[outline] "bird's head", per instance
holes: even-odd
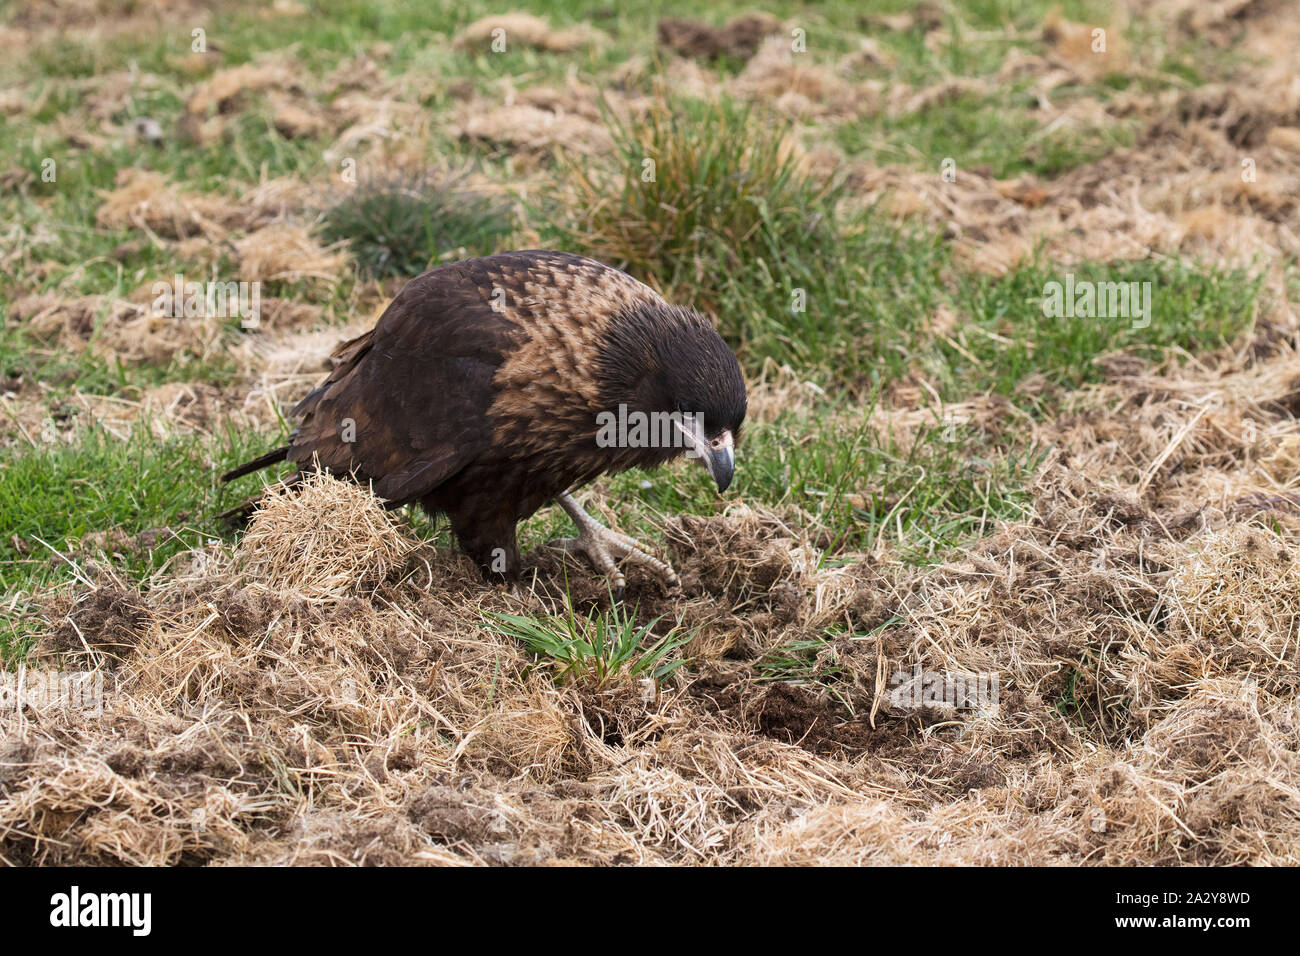
[[[690,309],[652,301],[624,311],[611,323],[601,347],[599,363],[604,421],[615,426],[613,434],[621,447],[636,449],[635,463],[650,466],[684,453],[700,460],[723,492],[732,480],[735,464],[734,454],[747,408],[745,384],[736,357],[707,319]]]

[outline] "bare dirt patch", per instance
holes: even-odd
[[[665,18],[658,23],[657,32],[660,45],[683,56],[715,60],[725,55],[745,62],[755,54],[763,40],[781,30],[780,20],[768,14],[746,14],[732,20],[719,28],[697,21],[675,18]]]

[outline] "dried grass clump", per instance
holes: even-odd
[[[503,31],[507,51],[516,45],[555,52],[568,52],[604,42],[604,34],[584,23],[565,29],[553,29],[545,19],[527,13],[507,13],[485,17],[471,24],[458,34],[454,42],[456,48],[486,53],[491,51],[495,30]]]
[[[731,595],[738,600],[777,593],[786,582],[804,583],[812,557],[804,532],[797,530],[775,513],[738,504],[728,508],[724,515],[711,518],[687,515],[671,520],[665,530],[675,564],[687,587],[700,587],[710,592]]]
[[[97,225],[104,228],[128,228],[144,231],[156,239],[179,240],[177,249],[188,252],[185,241],[212,244],[225,237],[231,230],[256,231],[303,210],[309,202],[310,191],[301,181],[290,179],[267,180],[249,188],[239,200],[219,195],[194,193],[177,188],[160,173],[148,170],[124,169],[117,176],[115,189],[107,193],[96,214]]]
[[[1155,865],[1295,865],[1300,857],[1300,756],[1297,752],[1296,704],[1259,693],[1254,686],[1234,679],[1204,682],[1136,744],[1089,775],[1078,796],[1064,805],[1062,814],[1074,814],[1087,825],[1080,827],[1081,851],[1102,865],[1142,860]]]
[[[186,192],[169,185],[162,174],[147,170],[125,169],[118,173],[115,190],[107,194],[96,214],[96,223],[102,228],[130,228],[146,230],[168,239],[179,239],[199,235],[215,238],[223,235],[238,215],[239,205],[234,201],[221,197]]]
[[[245,92],[272,89],[286,89],[296,85],[295,73],[285,64],[278,62],[246,63],[219,71],[197,86],[185,105],[190,114],[201,116],[213,112],[232,112],[238,107],[241,97]]]
[[[50,609],[50,618],[59,622],[45,637],[42,646],[46,656],[56,655],[64,658],[82,660],[90,665],[125,659],[152,627],[153,620],[144,597],[117,581],[109,581],[94,590],[75,595],[68,593],[60,594]]]
[[[732,94],[743,99],[770,101],[779,112],[791,116],[847,115],[875,107],[874,97],[855,87],[831,70],[806,63],[804,57],[791,51],[788,37],[774,36],[765,40],[741,72],[727,87]]]
[[[313,328],[320,323],[324,311],[321,305],[286,298],[262,297],[259,324],[264,328],[279,331],[296,331]]]
[[[1272,530],[1252,525],[1237,525],[1190,540],[1191,555],[1174,573],[1169,584],[1174,606],[1171,610],[1169,626],[1222,651],[1244,645],[1255,648],[1251,656],[1260,664],[1296,655],[1295,639],[1300,631],[1300,609],[1292,600],[1300,591],[1300,565],[1291,547]]]
[[[1129,66],[1129,56],[1120,25],[1097,26],[1093,24],[1075,23],[1063,18],[1059,8],[1054,8],[1044,19],[1041,38],[1050,50],[1050,58],[1054,63],[1066,67],[1084,80],[1093,80],[1109,74],[1125,73]],[[1100,28],[1104,35],[1094,35]]]
[[[1261,664],[1296,656],[1295,637],[1300,628],[1300,608],[1294,604],[1294,595],[1300,592],[1300,566],[1291,547],[1271,529],[1248,525],[1238,525],[1191,540],[1192,555],[1175,571],[1169,585],[1175,607],[1170,614],[1170,627],[1180,631],[1185,627],[1190,636],[1222,650],[1250,645],[1254,652],[1247,655]]]
[[[1202,533],[1188,540],[1186,555],[1171,575],[1161,601],[1164,626],[1147,631],[1141,643],[1127,650],[1125,667],[1134,711],[1141,713],[1145,723],[1159,720],[1197,682],[1232,677],[1248,680],[1267,693],[1293,695],[1300,686],[1300,653],[1295,646],[1300,629],[1300,609],[1294,601],[1300,587],[1300,574],[1293,553],[1295,537],[1289,543],[1274,532],[1251,522]]]
[[[769,821],[756,837],[753,853],[744,862],[760,865],[837,866],[907,865],[954,866],[1046,866],[1071,864],[1069,850],[1074,842],[1073,833],[1052,818],[1026,811],[996,792],[988,796],[980,791],[969,799],[935,806],[925,813],[908,813],[890,800],[861,800],[834,803],[788,820]]]
[[[306,226],[282,222],[269,225],[234,241],[234,247],[239,258],[240,276],[245,281],[271,281],[296,282],[311,280],[331,284],[337,281],[351,259],[342,245],[323,246]]]
[[[1131,730],[1130,682],[1119,661],[1126,649],[1152,641],[1160,587],[1175,559],[1176,544],[1157,536],[1158,523],[1133,521],[1142,512],[1063,470],[1048,468],[1039,479],[1035,518],[1010,525],[973,546],[962,558],[924,570],[888,569],[888,573],[862,566],[814,575],[812,587],[829,574],[827,596],[813,604],[817,621],[865,632],[880,628],[871,641],[850,641],[834,647],[833,665],[851,677],[849,703],[872,719],[914,719],[916,714],[892,705],[891,674],[918,666],[927,671],[961,675],[997,674],[1002,697],[993,712],[954,713],[951,708],[937,708],[934,717],[961,720],[975,755],[985,762],[1000,756],[1022,761],[1044,751],[1062,754],[1081,752],[1080,741],[1061,715],[1072,713],[1091,722],[1096,739],[1122,742]]]
[[[149,714],[122,713],[108,719],[110,729],[88,724],[71,729],[63,740],[29,725],[6,726],[6,743],[0,746],[6,773],[0,780],[0,852],[8,863],[57,864],[98,861],[130,865],[193,864],[246,851],[251,835],[283,818],[297,796],[278,785],[266,748],[247,734],[234,714],[187,727]]]
[[[605,153],[612,148],[612,139],[604,125],[562,109],[550,110],[523,103],[491,107],[480,106],[467,110],[463,119],[453,130],[453,134],[464,139],[535,154],[544,154],[556,148],[585,155]]]
[[[27,330],[40,340],[75,350],[90,348],[96,353],[124,361],[164,364],[180,353],[206,357],[217,347],[222,331],[220,318],[206,316],[180,318],[155,314],[149,305],[153,298],[149,284],[142,288],[141,301],[129,301],[103,295],[80,296],[68,298],[52,293],[25,296],[15,302],[9,311],[10,320],[26,324]]]
[[[313,138],[324,132],[327,125],[318,112],[285,96],[272,96],[271,101],[273,112],[273,124],[278,132],[287,138]]]
[[[66,299],[50,293],[23,296],[12,303],[8,310],[7,318],[11,322],[25,325],[28,332],[40,339],[49,341],[79,339],[84,342],[89,339],[95,329],[97,316],[105,304],[103,296],[84,296],[73,299]]]
[[[906,814],[887,800],[877,799],[836,803],[820,807],[789,820],[764,821],[755,836],[753,844],[743,863],[764,866],[848,866],[905,865],[918,863],[915,840],[904,837],[908,822]]]
[[[373,590],[395,570],[415,547],[370,489],[318,472],[306,475],[298,485],[271,487],[260,501],[235,555],[244,578],[256,587],[303,595],[313,600],[335,600]]]

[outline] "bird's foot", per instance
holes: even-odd
[[[606,576],[611,586],[615,601],[621,601],[626,583],[624,575],[615,561],[620,559],[646,568],[661,578],[669,589],[679,586],[679,578],[670,565],[646,552],[638,542],[628,536],[603,526],[566,493],[558,498],[561,505],[573,519],[579,530],[579,537],[556,539],[549,544],[571,554],[579,551],[585,554],[597,570]]]

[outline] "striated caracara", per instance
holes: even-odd
[[[670,305],[644,284],[595,260],[552,251],[518,251],[439,266],[408,282],[371,330],[339,347],[331,375],[292,410],[301,420],[288,444],[224,474],[225,482],[284,460],[298,465],[289,482],[315,466],[366,483],[392,507],[416,501],[432,513],[447,515],[459,544],[491,580],[514,581],[520,570],[515,526],[554,499],[573,517],[579,535],[556,543],[566,550],[584,552],[620,595],[625,584],[616,559],[645,565],[673,586],[677,575],[633,540],[598,524],[569,492],[605,473],[653,467],[682,454],[699,457],[722,491],[732,480],[735,446],[746,411],[746,390],[736,358],[707,320],[691,309]]]

